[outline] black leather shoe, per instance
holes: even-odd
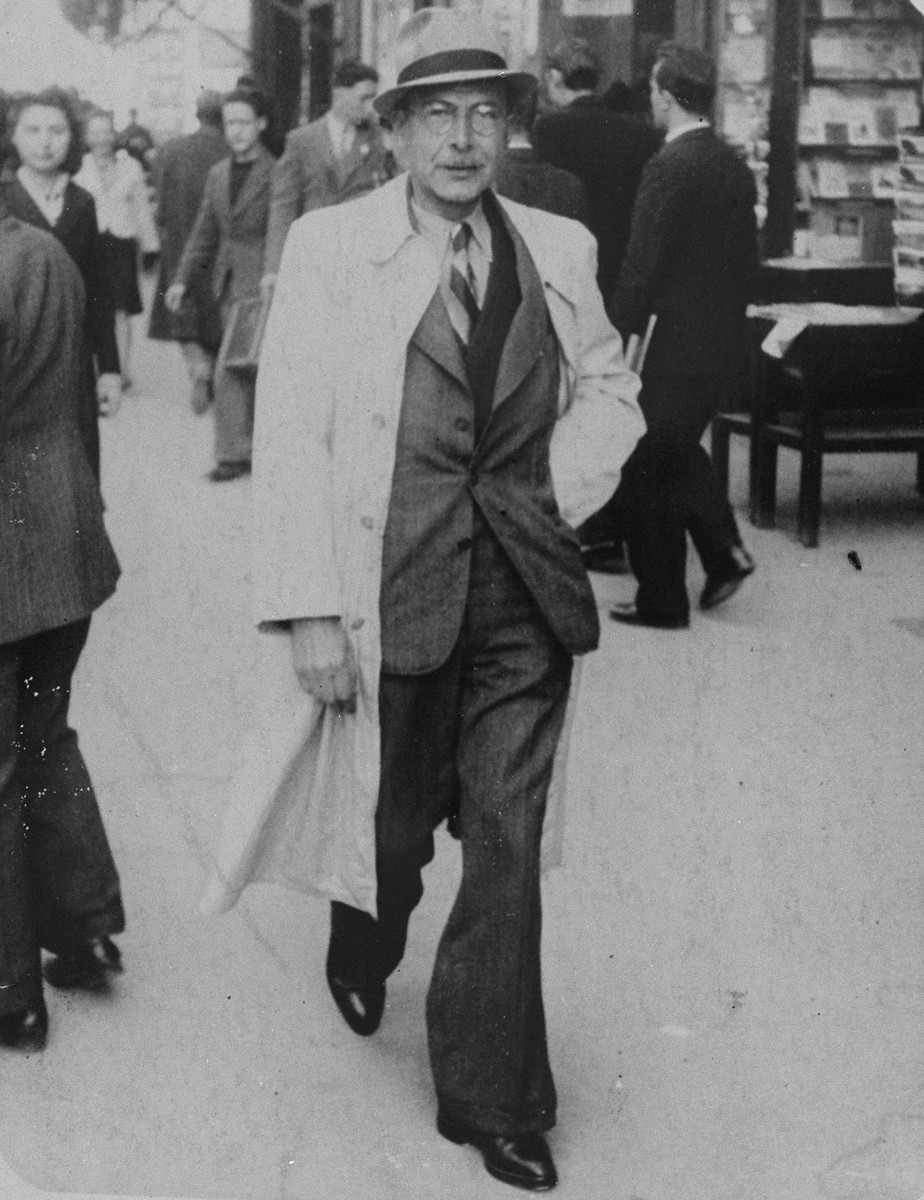
[[[494,1135],[473,1129],[438,1112],[436,1129],[445,1138],[457,1145],[472,1144],[482,1153],[486,1170],[494,1177],[510,1185],[533,1191],[548,1191],[554,1189],[559,1179],[547,1142],[541,1134],[532,1132],[510,1137]]]
[[[108,988],[111,974],[122,973],[121,953],[109,937],[102,937],[88,940],[53,958],[46,963],[43,973],[47,982],[56,988],[95,991],[102,991]]]
[[[640,613],[634,604],[619,604],[610,609],[609,616],[615,621],[628,625],[670,630],[685,629],[689,627],[689,616],[685,614],[654,614]]]
[[[0,1046],[23,1051],[40,1051],[45,1047],[48,1029],[48,1014],[44,1002],[40,1000],[37,1005],[8,1014],[0,1015]]]
[[[746,578],[756,570],[755,562],[743,547],[735,545],[729,548],[726,560],[721,566],[708,575],[700,600],[700,608],[708,611],[731,597],[738,589]]]
[[[235,480],[251,473],[251,461],[240,461],[238,462],[221,462],[212,470],[208,473],[207,478],[212,482],[225,482]]]
[[[386,992],[385,983],[359,988],[347,983],[328,972],[327,977],[328,984],[335,1003],[342,1016],[351,1029],[360,1036],[369,1036],[378,1029],[383,1014]]]

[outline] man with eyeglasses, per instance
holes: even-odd
[[[465,10],[428,9],[413,16],[398,37],[399,82],[375,101],[405,174],[355,203],[309,214],[293,225],[284,252],[261,359],[255,456],[257,618],[265,627],[288,630],[294,670],[318,717],[280,792],[306,806],[292,823],[281,806],[231,878],[294,876],[312,863],[308,885],[334,901],[326,977],[338,1009],[356,1034],[373,1034],[383,1014],[387,979],[403,958],[410,915],[422,896],[421,869],[434,857],[434,829],[446,818],[462,842],[462,883],[437,951],[427,1002],[429,1048],[438,1101],[437,1128],[449,1141],[478,1148],[491,1175],[527,1190],[549,1190],[558,1178],[544,1134],[555,1123],[556,1097],[547,1052],[540,978],[540,851],[551,779],[559,774],[573,659],[597,646],[599,617],[572,527],[611,494],[620,465],[641,433],[637,378],[628,370],[596,287],[593,238],[575,222],[497,199],[491,186],[506,143],[509,106],[532,93],[534,77],[509,70],[481,18]]]

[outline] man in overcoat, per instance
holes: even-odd
[[[148,335],[152,339],[179,342],[192,384],[192,405],[195,412],[203,414],[211,403],[215,361],[221,340],[221,320],[219,308],[208,279],[194,278],[184,297],[182,309],[171,314],[165,306],[165,295],[174,278],[187,240],[195,223],[209,170],[229,154],[222,127],[222,95],[213,91],[203,91],[195,108],[200,127],[193,132],[170,141],[158,151],[153,174],[156,196],[156,210],[161,249],[158,279],[152,307]]]
[[[391,173],[387,153],[371,106],[378,90],[378,74],[374,68],[352,59],[340,63],[334,73],[331,109],[324,116],[287,134],[284,151],[274,170],[265,270],[268,281],[277,273],[288,229],[293,221],[306,212],[347,201],[362,195],[385,182]]]
[[[714,134],[708,119],[717,84],[714,63],[704,52],[669,42],[660,47],[651,75],[651,104],[655,121],[665,132],[665,145],[646,165],[633,214],[631,237],[620,275],[607,309],[622,336],[643,332],[652,314],[656,321],[642,372],[641,404],[648,430],[625,469],[615,503],[638,585],[635,604],[614,609],[610,615],[622,623],[678,629],[689,624],[689,602],[685,585],[686,537],[688,530],[707,574],[699,605],[706,610],[728,599],[755,568],[743,546],[728,500],[718,493],[709,458],[699,441],[716,411],[739,408],[746,366],[746,309],[756,278],[758,261],[754,180],[742,157]]]
[[[224,334],[216,365],[214,384],[215,452],[216,464],[207,477],[214,482],[228,482],[250,472],[253,425],[254,378],[225,365],[233,311],[237,302],[259,295],[268,218],[271,178],[274,160],[259,140],[267,125],[266,99],[256,91],[241,89],[230,92],[221,104],[225,136],[232,154],[210,169],[199,211],[165,301],[169,311],[180,312],[187,291],[198,277],[207,277],[220,307]]]
[[[125,928],[119,881],[89,775],[68,718],[71,678],[88,635],[91,613],[113,593],[120,570],[103,525],[101,497],[80,431],[86,363],[82,339],[84,290],[80,274],[67,252],[52,236],[6,214],[0,200],[0,1046],[33,1051],[44,1046],[49,1018],[42,996],[41,947],[57,955],[46,967],[46,978],[56,986],[102,988],[121,962],[111,936]]]
[[[421,870],[433,856],[435,826],[452,816],[462,843],[462,884],[438,949],[427,1002],[429,1044],[442,1136],[478,1147],[491,1174],[515,1186],[546,1191],[557,1179],[544,1134],[556,1121],[556,1096],[547,1052],[540,978],[540,850],[546,802],[566,713],[573,659],[597,646],[599,619],[572,525],[602,503],[641,427],[636,378],[626,367],[594,281],[594,240],[578,223],[497,199],[491,184],[506,141],[508,106],[534,87],[533,77],[510,71],[481,19],[464,10],[429,9],[412,17],[398,38],[399,82],[376,100],[408,172],[359,201],[310,214],[294,224],[286,244],[261,358],[254,461],[257,616],[266,626],[288,628],[295,673],[324,715],[317,755],[335,763],[320,837],[340,845],[336,856],[313,844],[317,887],[334,900],[326,977],[338,1009],[357,1034],[374,1033],[384,1010],[386,980],[402,959],[410,914],[422,896]],[[314,818],[309,811],[292,827],[277,813],[271,835],[281,848]],[[308,804],[325,802],[302,759]]]

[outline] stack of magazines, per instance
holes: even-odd
[[[895,191],[896,218],[893,222],[895,241],[893,252],[896,297],[899,303],[924,306],[924,129],[902,129],[898,135],[899,160],[898,167],[898,184]]]

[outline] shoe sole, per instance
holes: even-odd
[[[739,590],[742,585],[754,572],[754,567],[724,582],[717,589],[708,599],[701,599],[700,605],[701,611],[708,611],[727,601]]]

